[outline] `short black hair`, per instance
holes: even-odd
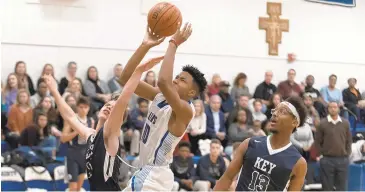
[[[185,141],[181,141],[178,145],[178,149],[183,148],[181,147],[186,147],[190,149],[191,148],[191,144],[189,142]]]
[[[89,106],[90,106],[90,101],[87,97],[81,96],[78,100],[76,105],[78,106],[82,104]]]
[[[305,123],[307,116],[307,109],[304,103],[302,98],[298,96],[291,96],[293,97],[289,97],[286,101],[292,104],[296,109],[299,115],[300,121],[299,127],[303,126],[304,122]],[[294,132],[296,131],[296,127],[293,131]]]
[[[146,102],[148,105],[149,101],[141,97],[140,97],[138,98],[137,99],[137,104],[139,105],[144,102]]]
[[[216,139],[212,139],[210,144],[217,144],[222,145],[220,140]]]
[[[197,85],[199,89],[199,93],[204,92],[205,88],[206,90],[207,83],[206,78],[205,80],[204,74],[200,72],[200,70],[195,67],[191,65],[185,65],[187,66],[183,66],[182,71],[189,73],[193,78],[194,81]]]

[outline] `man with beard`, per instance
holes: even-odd
[[[326,109],[322,102],[323,102],[323,100],[319,91],[313,87],[315,80],[313,75],[309,75],[306,77],[305,88],[304,93],[309,96],[313,99],[313,105],[315,109],[316,109],[320,116],[322,118],[326,117],[327,114]]]

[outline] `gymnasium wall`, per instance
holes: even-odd
[[[290,20],[290,32],[283,34],[282,43],[279,47],[279,56],[268,56],[268,46],[265,42],[265,32],[258,29],[258,17],[266,16],[266,0],[175,0],[174,2],[181,10],[184,20],[193,23],[193,34],[186,44],[179,48],[175,67],[177,72],[180,67],[185,64],[193,64],[202,69],[210,80],[213,73],[219,72],[224,79],[231,81],[238,72],[242,71],[248,74],[248,84],[251,90],[263,79],[264,71],[269,70],[274,70],[274,82],[278,82],[286,78],[286,71],[290,68],[297,69],[297,82],[302,81],[307,74],[313,74],[316,78],[316,88],[327,84],[328,76],[332,73],[338,74],[339,88],[347,87],[346,80],[350,77],[356,77],[361,91],[365,91],[365,60],[363,47],[365,43],[365,1],[357,0],[357,8],[348,8],[312,3],[301,0],[283,0],[282,17]],[[90,64],[98,67],[101,78],[106,79],[111,75],[113,65],[118,62],[125,64],[135,49],[142,40],[145,30],[147,16],[142,14],[146,1],[157,1],[155,0],[4,0],[1,5],[2,23],[2,49],[1,70],[2,80],[6,79],[6,75],[13,70],[16,60],[24,60],[28,65],[28,72],[34,79],[38,78],[44,63],[52,63],[56,69],[57,78],[64,76],[67,62],[74,59],[79,65],[78,75],[84,78],[86,69]],[[147,57],[163,55],[167,42],[152,50]],[[286,64],[287,53],[296,53],[298,61],[291,64]]]

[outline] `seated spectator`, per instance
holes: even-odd
[[[108,85],[110,90],[112,93],[116,92],[120,92],[122,88],[120,84],[118,83],[119,79],[121,76],[123,69],[123,68],[122,64],[119,64],[119,63],[115,65],[114,68],[113,73],[114,71],[114,76],[108,81]]]
[[[206,109],[207,123],[207,128],[206,135],[209,139],[213,139],[214,138],[218,139],[222,142],[224,141],[225,143],[226,133],[226,129],[224,121],[224,116],[223,112],[220,111],[221,105],[221,99],[218,95],[214,95],[210,97],[210,106]]]
[[[139,152],[139,142],[140,136],[147,118],[148,111],[149,101],[143,98],[139,98],[137,99],[138,107],[132,110],[130,114],[131,114],[131,126],[126,132],[124,136],[125,141],[127,141],[131,142],[131,146],[130,153],[133,155],[137,155]]]
[[[230,85],[228,81],[221,81],[220,84],[220,90],[218,95],[220,96],[222,101],[221,110],[224,113],[225,119],[228,118],[229,113],[233,110],[234,106],[234,101],[232,99],[230,94],[229,93],[229,87]]]
[[[220,89],[221,78],[219,74],[213,74],[212,81],[210,85],[208,85],[208,96],[210,96],[215,95],[219,93]]]
[[[111,96],[110,91],[108,85],[103,81],[99,79],[98,74],[96,67],[92,66],[88,68],[87,73],[87,80],[85,81],[84,88],[85,92],[87,96],[91,97],[92,101],[92,103],[96,109],[100,110],[102,106],[111,99]]]
[[[238,102],[236,106],[229,115],[226,123],[227,127],[228,127],[234,122],[237,117],[238,111],[243,109],[244,110],[245,110],[247,118],[247,123],[252,126],[253,120],[252,112],[249,109],[249,97],[244,95],[242,95],[241,97],[240,95]]]
[[[291,96],[301,96],[302,94],[302,90],[300,86],[295,81],[296,72],[294,69],[290,69],[287,74],[288,75],[288,79],[285,81],[280,82],[278,86],[278,92],[282,97],[284,100],[290,97]]]
[[[311,96],[305,93],[303,96],[304,103],[307,108],[307,113],[308,111],[306,123],[311,127],[312,132],[314,132],[316,131],[316,127],[318,126],[320,121],[320,117],[317,111],[313,105],[313,100]]]
[[[247,123],[247,118],[246,111],[242,109],[238,111],[238,113],[237,117],[234,122],[234,123],[231,124],[228,130],[228,134],[229,146],[226,147],[225,152],[227,155],[231,155],[233,151],[232,144],[236,142],[241,142],[247,138],[251,137],[252,136],[249,131],[251,129],[250,128]]]
[[[33,82],[31,78],[26,72],[26,66],[25,62],[21,61],[18,61],[15,66],[15,68],[14,72],[17,78],[19,86],[18,88],[27,90],[30,94],[30,95],[34,95],[35,94],[35,90]]]
[[[234,81],[234,84],[232,89],[231,90],[231,94],[232,98],[234,101],[238,101],[239,97],[242,95],[250,97],[249,89],[246,85],[247,77],[245,73],[239,73],[236,77]]]
[[[273,76],[273,72],[271,71],[266,71],[265,74],[265,78],[264,82],[260,83],[256,88],[253,98],[261,100],[263,104],[267,106],[269,104],[269,100],[273,94],[277,91],[277,89],[275,85],[271,83],[272,81]]]
[[[181,189],[183,189],[187,191],[192,191],[193,189],[193,184],[195,180],[196,171],[194,165],[194,163],[192,157],[190,157],[190,144],[187,142],[180,142],[178,145],[178,155],[173,157],[173,161],[170,165],[170,167],[174,175],[174,183],[175,183],[174,187],[172,191],[178,191]],[[194,189],[194,191],[200,191],[200,189]]]
[[[276,107],[282,100],[282,99],[279,93],[274,93],[276,94],[273,94],[269,101],[269,106],[268,104],[267,109],[265,113],[265,114],[267,117],[267,119],[271,119],[272,115],[272,110],[276,108]]]
[[[323,118],[327,116],[327,114],[326,107],[323,105],[324,101],[319,91],[313,87],[314,83],[315,80],[313,75],[308,75],[306,78],[304,93],[305,94],[311,96],[313,103],[314,108],[316,109],[322,119]]]
[[[60,94],[63,95],[67,87],[68,88],[69,86],[69,82],[70,82],[75,79],[76,79],[77,66],[76,62],[72,61],[70,61],[67,66],[67,75],[65,77],[61,78],[60,82],[58,86]]]
[[[156,74],[154,71],[148,71],[146,74],[145,79],[144,77],[144,81],[154,87],[158,86],[157,85]]]
[[[52,100],[50,96],[45,96],[47,97],[44,97],[38,105],[38,106],[33,109],[33,120],[35,123],[37,118],[38,120],[38,115],[41,114],[45,114],[47,115],[47,119],[48,125],[52,128],[57,128],[58,123],[58,114],[55,108],[53,107],[52,106]]]
[[[362,140],[359,140],[355,143],[352,144],[352,152],[349,158],[350,159],[350,163],[362,164],[365,163],[365,141],[364,139],[360,139]]]
[[[57,82],[56,76],[55,78],[54,68],[52,64],[47,63],[47,64],[44,65],[42,72],[39,79],[38,78],[37,85],[38,83],[38,82],[43,80],[42,78],[45,74],[52,75],[52,76]]]
[[[56,138],[50,134],[51,131],[49,126],[48,125],[48,119],[46,114],[40,113],[37,117],[34,124],[30,125],[24,129],[21,133],[20,140],[20,145],[25,146],[36,146],[40,147],[43,151],[48,153],[50,156],[55,157],[56,148],[57,142]]]
[[[65,99],[66,103],[70,106],[76,106],[77,100],[75,96],[73,95],[68,95]]]
[[[200,180],[196,182],[202,181],[206,181],[209,182],[209,187],[208,189],[212,188],[215,186],[216,182],[223,174],[226,170],[226,166],[224,158],[220,155],[222,146],[220,141],[216,139],[212,139],[211,141],[210,148],[210,154],[201,157],[198,163],[197,168],[197,175],[199,179]]]
[[[50,96],[48,88],[44,80],[42,79],[40,79],[37,83],[37,91],[30,99],[30,103],[32,108],[35,108],[45,96]],[[51,96],[50,98],[52,99],[52,104],[53,108],[55,105],[54,100]]]
[[[69,82],[69,86],[65,89],[63,94],[62,97],[65,98],[69,95],[71,95],[71,94],[75,97],[76,101],[82,96],[84,96],[83,92],[83,88],[81,79],[77,78],[74,79],[70,81]]]
[[[343,107],[344,103],[343,104],[343,99],[341,91],[334,86],[336,86],[337,76],[333,74],[329,76],[329,85],[322,88],[320,92],[323,98],[326,105],[328,105],[329,102],[335,102],[341,107]]]
[[[187,132],[189,133],[189,140],[191,144],[191,152],[196,155],[200,154],[199,153],[199,147],[198,142],[199,140],[204,138],[204,135],[206,131],[207,122],[207,118],[205,112],[202,100],[196,100],[194,101],[195,115],[193,119],[192,119],[187,128]]]
[[[345,106],[346,107],[353,113],[356,115],[359,120],[361,119],[360,114],[360,109],[359,101],[361,100],[361,96],[359,90],[355,88],[357,81],[355,78],[349,78],[348,81],[349,88],[343,90],[342,95],[343,95],[343,99]]]
[[[5,109],[7,113],[8,111],[12,105],[16,103],[17,96],[19,87],[18,80],[15,74],[13,73],[12,73],[8,75],[7,82],[5,88],[3,92],[4,95],[2,95],[4,104],[4,109]]]
[[[261,122],[266,120],[267,119],[266,115],[262,112],[262,104],[261,100],[257,100],[257,99],[253,102],[254,110],[252,114],[254,120],[259,120]]]
[[[291,135],[290,139],[293,144],[307,161],[310,157],[310,150],[314,141],[314,140],[311,127],[306,121],[303,125],[303,126],[297,128],[295,132]]]
[[[258,119],[254,120],[253,127],[253,128],[248,130],[249,133],[253,136],[266,136],[265,132],[262,129],[262,122],[264,121],[256,120]]]

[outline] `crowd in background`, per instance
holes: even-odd
[[[296,72],[293,68],[287,72],[287,79],[275,85],[271,82],[274,74],[269,70],[263,76],[263,81],[259,82],[255,90],[250,90],[246,85],[248,77],[245,73],[238,73],[232,84],[222,79],[219,74],[214,74],[212,79],[204,94],[199,98],[193,101],[196,113],[185,134],[182,141],[175,151],[175,156],[171,168],[175,176],[175,189],[196,190],[206,191],[214,186],[216,181],[223,173],[234,155],[234,151],[238,144],[244,140],[253,136],[263,136],[272,134],[266,130],[270,125],[271,111],[282,101],[291,96],[301,96],[308,110],[308,117],[306,123],[291,135],[291,141],[308,161],[318,161],[323,156],[351,156],[350,161],[354,162],[365,159],[348,152],[348,145],[352,151],[358,148],[351,149],[351,143],[333,142],[331,147],[328,147],[328,134],[326,130],[330,121],[337,126],[343,126],[345,137],[350,126],[347,120],[350,116],[355,116],[360,123],[365,123],[365,90],[361,93],[356,87],[356,78],[348,78],[348,88],[341,90],[336,87],[337,78],[335,74],[330,75],[326,86],[316,89],[314,76],[308,75],[302,84],[295,81]],[[44,81],[40,76],[47,74],[55,75],[53,64],[45,64],[39,78],[33,80],[27,73],[26,62],[20,61],[15,64],[14,72],[8,75],[6,81],[2,83],[2,112],[2,139],[8,142],[13,149],[19,146],[35,146],[42,147],[54,157],[60,142],[69,142],[66,136],[73,131],[61,117]],[[90,127],[95,127],[97,120],[97,114],[103,105],[111,99],[113,93],[119,92],[123,89],[118,82],[124,67],[119,63],[114,66],[114,76],[107,80],[100,79],[97,68],[93,66],[88,67],[86,78],[76,76],[77,62],[69,62],[67,68],[67,75],[61,79],[57,79],[59,92],[67,102]],[[129,114],[127,120],[121,128],[120,143],[125,146],[129,155],[138,157],[140,135],[147,117],[150,101],[134,95],[129,104]],[[150,70],[142,80],[153,86],[157,86],[157,74]],[[86,102],[78,102],[86,98],[92,103],[89,109],[83,111],[81,104]],[[191,159],[193,155],[201,157],[196,168]],[[340,141],[343,136],[339,131],[330,136],[336,139],[336,133]],[[365,153],[365,144],[360,144],[360,152]],[[336,120],[337,113],[341,116]],[[323,168],[329,169],[324,163]],[[338,151],[332,148],[344,149]]]

